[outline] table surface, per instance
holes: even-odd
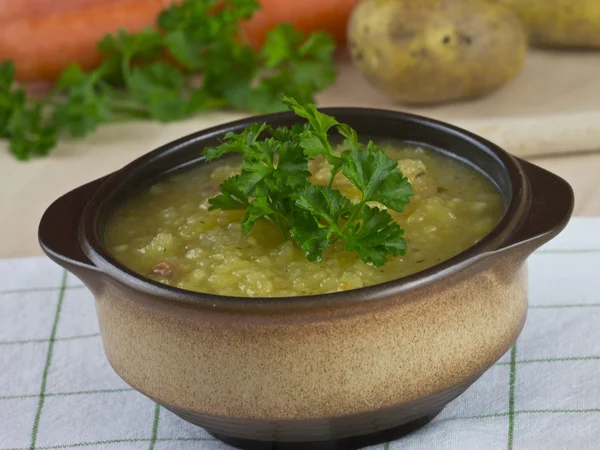
[[[574,215],[583,216],[600,216],[600,184],[597,180],[600,169],[600,79],[597,75],[600,64],[600,53],[531,52],[523,70],[516,79],[495,93],[479,100],[409,111],[438,118],[466,128],[492,140],[508,150],[565,178],[574,188],[576,199]],[[118,169],[135,158],[161,145],[186,134],[242,116],[238,114],[215,112],[174,124],[136,123],[107,125],[85,140],[64,143],[49,157],[24,163],[16,161],[0,144],[0,165],[2,173],[0,203],[3,213],[0,217],[0,258],[40,255],[41,251],[37,242],[37,227],[42,214],[51,202],[71,189]],[[349,66],[342,62],[342,70],[337,84],[319,98],[319,106],[367,106],[406,109],[393,104],[376,92]]]

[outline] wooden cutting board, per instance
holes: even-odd
[[[409,109],[392,103],[371,88],[348,62],[343,63],[337,84],[319,97],[320,106],[366,106],[404,110],[445,120],[473,131],[497,143],[514,154],[526,157],[566,178],[576,188],[576,215],[600,215],[600,185],[595,180],[600,170],[600,154],[577,154],[600,149],[600,53],[570,53],[532,51],[521,73],[506,86],[489,96],[478,100],[435,107]],[[240,114],[220,112],[202,115],[186,121],[166,125],[143,122],[108,125],[100,128],[98,132],[83,140],[62,143],[50,157],[24,163],[16,161],[4,148],[5,143],[0,143],[1,188],[0,193],[0,257],[22,256],[40,254],[36,236],[39,219],[47,206],[62,194],[82,184],[118,169],[135,158],[169,141],[198,130],[244,116]],[[545,153],[553,158],[537,158]]]
[[[530,50],[523,68],[518,76],[492,94],[479,99],[433,107],[410,107],[394,104],[382,94],[374,90],[350,64],[346,63],[335,86],[319,97],[320,104],[330,106],[362,106],[401,110],[432,117],[452,123],[486,137],[516,155],[527,156],[600,150],[600,51],[578,52]]]

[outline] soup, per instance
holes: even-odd
[[[430,149],[409,145],[382,145],[388,155],[399,162],[399,168],[412,184],[414,195],[402,214],[387,210],[405,231],[407,249],[404,255],[391,258],[385,266],[377,267],[364,263],[357,254],[345,251],[340,241],[327,249],[321,262],[311,262],[292,241],[284,241],[274,226],[267,221],[259,222],[246,236],[240,224],[244,211],[209,210],[208,200],[218,194],[220,182],[240,171],[240,164],[234,159],[207,164],[168,176],[149,187],[140,190],[124,201],[109,220],[105,238],[107,249],[123,264],[143,276],[168,285],[197,292],[243,297],[275,297],[309,295],[350,290],[401,278],[435,265],[456,255],[479,241],[497,225],[504,211],[503,199],[493,183],[470,166]],[[309,165],[313,183],[325,184],[329,178],[329,169],[325,160],[313,160]],[[340,173],[332,185],[352,201],[359,201],[360,192]]]

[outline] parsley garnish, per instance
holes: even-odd
[[[98,47],[104,58],[102,65],[88,74],[76,65],[70,66],[58,80],[52,93],[45,99],[28,98],[24,90],[16,86],[14,65],[10,60],[0,64],[0,137],[10,139],[10,151],[21,160],[49,153],[55,146],[58,139],[66,135],[75,138],[83,137],[105,122],[135,119],[147,119],[165,122],[179,120],[198,112],[218,108],[234,108],[257,113],[274,112],[286,108],[281,102],[282,94],[292,96],[303,102],[312,102],[314,94],[332,83],[336,75],[333,60],[334,42],[328,35],[318,32],[306,37],[289,25],[280,25],[269,33],[266,42],[260,51],[255,51],[239,36],[240,22],[251,17],[259,8],[258,0],[185,0],[168,8],[159,15],[155,28],[132,34],[123,31],[107,36],[99,42]]]
[[[400,226],[385,209],[372,204],[374,202],[401,213],[413,194],[411,185],[398,168],[398,163],[370,140],[365,146],[359,142],[356,132],[350,126],[338,122],[335,118],[322,113],[312,104],[304,105],[292,98],[284,96],[284,103],[298,115],[308,120],[304,125],[274,128],[266,124],[253,124],[240,133],[228,133],[219,146],[205,149],[204,154],[208,161],[233,151],[242,155],[242,172],[227,179],[220,186],[221,193],[209,200],[210,209],[240,209],[245,211],[242,221],[242,230],[248,234],[256,222],[264,219],[275,225],[285,240],[291,239],[302,249],[310,261],[321,261],[327,248],[340,239],[344,241],[345,250],[357,253],[365,263],[381,266],[388,262],[388,257],[405,254],[406,243]],[[330,178],[326,186],[310,183],[309,160],[324,157],[330,169]],[[340,171],[361,193],[360,201],[353,203],[338,190],[332,188],[333,181]],[[343,136],[342,151],[337,153],[328,138],[332,129]]]

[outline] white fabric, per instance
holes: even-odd
[[[203,430],[185,422],[128,387],[111,369],[104,356],[91,294],[74,278],[46,258],[0,260],[0,363],[0,449],[157,449],[225,449],[229,447],[213,439]],[[431,424],[400,440],[374,447],[378,449],[484,450],[505,449],[600,449],[600,218],[575,218],[564,232],[530,257],[530,307],[526,326],[513,351],[508,353],[464,394],[448,406]]]

